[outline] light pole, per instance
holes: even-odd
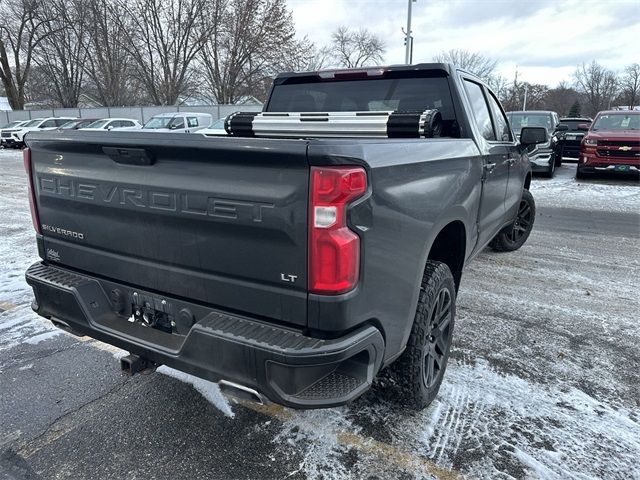
[[[411,34],[412,7],[412,3],[417,1],[415,0],[408,0],[407,28],[405,34],[405,44],[406,48],[405,55],[405,64],[411,64],[412,62],[413,42],[413,38]]]

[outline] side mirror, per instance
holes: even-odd
[[[111,131],[114,127],[110,125],[110,126],[107,127],[107,130],[110,131]]]
[[[588,131],[590,126],[589,124],[585,123],[580,123],[579,125],[578,123],[577,129],[583,131]]]
[[[569,130],[569,126],[565,124],[558,124],[555,130],[558,132],[567,131]]]
[[[542,144],[547,142],[548,136],[546,128],[542,127],[523,127],[520,134],[520,144],[526,147],[538,144]]]

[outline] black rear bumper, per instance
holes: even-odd
[[[38,314],[75,331],[113,345],[156,362],[212,381],[227,380],[255,390],[272,401],[296,408],[318,408],[340,405],[353,400],[369,388],[383,358],[384,342],[380,331],[371,325],[364,325],[340,338],[325,339],[309,337],[298,331],[176,299],[166,297],[43,263],[36,263],[26,271],[26,280],[33,287],[36,298],[32,307]],[[130,321],[131,313],[139,300],[165,311],[179,322],[185,311],[193,317],[193,325],[179,333],[168,333]]]

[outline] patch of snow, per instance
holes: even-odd
[[[530,189],[537,202],[550,206],[581,209],[620,212],[640,212],[640,186],[635,181],[622,178],[596,178],[585,180],[575,180],[575,165],[566,164],[557,170],[556,176],[552,179],[545,179],[533,178]]]
[[[24,343],[36,344],[44,340],[63,334],[63,331],[57,328],[50,322],[40,317],[32,311],[28,304],[19,306],[11,310],[0,313],[0,351],[9,349]]]
[[[182,382],[190,384],[207,400],[227,416],[233,418],[234,414],[229,404],[221,392],[217,384],[171,368],[163,365],[156,370],[158,372],[176,379]]]
[[[24,342],[29,344],[36,345],[41,342],[45,340],[49,339],[61,333],[61,331],[56,328],[56,330],[49,331],[30,337],[25,339]]]
[[[9,349],[24,342],[36,343],[63,333],[49,322],[35,314],[29,306],[33,297],[32,289],[27,284],[24,278],[24,273],[31,264],[38,260],[37,247],[29,210],[26,175],[22,166],[22,153],[17,150],[0,150],[0,161],[3,165],[3,174],[0,178],[2,197],[0,204],[0,259],[2,259],[2,275],[0,275],[0,301],[16,305],[16,306],[0,314],[0,350]]]

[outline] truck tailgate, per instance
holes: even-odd
[[[29,138],[37,206],[44,239],[44,254],[48,261],[157,292],[298,325],[306,325],[307,278],[307,220],[309,171],[305,140],[206,138],[196,135],[171,134],[163,137],[140,133],[42,132]]]

